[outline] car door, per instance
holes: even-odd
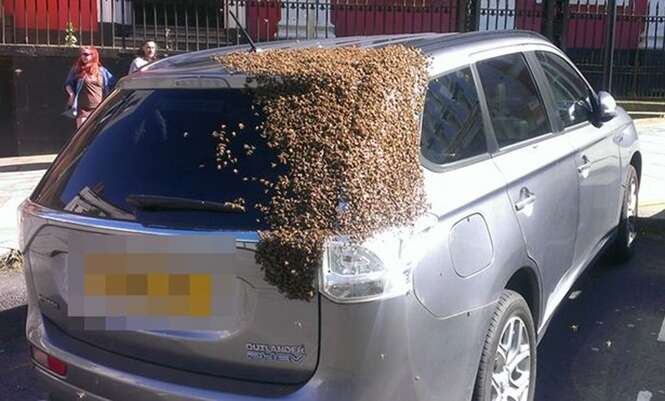
[[[424,177],[424,187],[430,207],[429,212],[436,216],[437,223],[432,235],[441,244],[428,254],[429,262],[419,264],[414,271],[414,287],[416,296],[429,311],[439,317],[451,316],[462,310],[475,309],[498,297],[497,286],[502,290],[505,283],[496,283],[496,277],[506,277],[514,272],[497,270],[512,266],[516,268],[531,264],[527,259],[521,232],[505,189],[505,179],[491,159],[489,141],[488,123],[484,118],[479,94],[477,77],[470,66],[464,65],[430,79],[422,115],[421,144],[421,161]],[[420,246],[427,247],[423,241]]]
[[[498,150],[493,156],[493,161],[504,176],[507,183],[507,191],[512,203],[524,237],[529,255],[537,264],[541,271],[543,292],[547,295],[552,293],[571,264],[573,259],[577,218],[578,192],[573,148],[569,142],[553,132],[546,107],[523,54],[513,53],[479,61],[476,65],[486,100],[487,108]],[[557,303],[548,300],[546,306],[551,307]]]
[[[597,127],[592,122],[593,118],[591,100],[593,92],[584,79],[566,59],[554,52],[538,51],[534,53],[544,74],[544,80],[549,86],[552,102],[557,111],[557,119],[564,136],[576,150],[575,158],[579,191],[579,212],[577,236],[575,247],[574,266],[585,265],[596,253],[601,242],[617,223],[618,209],[620,205],[620,161],[619,148],[614,137],[616,133],[609,123]]]

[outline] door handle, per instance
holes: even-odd
[[[592,162],[588,159],[586,155],[583,155],[582,158],[583,164],[579,166],[578,167],[578,173],[583,174],[592,167]]]
[[[524,186],[520,191],[520,199],[514,204],[516,211],[521,211],[527,206],[534,203],[536,199],[536,195]]]

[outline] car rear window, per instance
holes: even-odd
[[[442,76],[430,81],[426,97],[422,122],[421,145],[421,153],[429,161],[436,164],[446,164],[479,155],[487,152],[486,139],[481,117],[480,104],[471,70],[467,67]]]
[[[257,129],[263,120],[259,112],[254,109],[253,94],[249,89],[221,89],[211,90],[162,89],[158,90],[121,90],[106,101],[68,145],[33,195],[33,201],[53,209],[89,216],[138,222],[147,226],[220,230],[251,230],[267,228],[255,204],[268,202],[269,194],[261,180],[274,181],[284,169]],[[217,154],[218,139],[214,133],[223,130],[231,141],[227,148],[237,160],[236,164],[223,165]],[[181,207],[184,199],[188,205],[207,202],[219,204],[239,201],[245,202],[245,212],[202,207]],[[136,199],[178,200],[176,207],[151,207],[131,200]]]

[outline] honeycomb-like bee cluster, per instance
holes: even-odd
[[[271,201],[259,208],[271,230],[262,231],[255,258],[265,271],[266,279],[291,298],[311,299],[315,293],[315,278],[326,240],[342,235],[359,242],[378,231],[392,227],[410,225],[426,210],[422,173],[419,167],[419,115],[422,111],[427,80],[427,61],[420,51],[402,45],[375,49],[347,48],[321,48],[274,50],[256,53],[233,53],[215,58],[229,71],[245,74],[259,83],[256,93],[256,105],[266,117],[261,132],[268,146],[276,151],[278,162],[288,167],[288,173],[265,185],[271,189]],[[232,164],[233,154],[219,157],[218,162]],[[220,148],[218,154],[227,152]]]

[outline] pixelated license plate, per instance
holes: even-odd
[[[212,273],[177,273],[163,267],[169,265],[162,255],[144,254],[140,255],[124,254],[92,254],[84,256],[83,284],[83,293],[85,305],[84,315],[121,316],[145,315],[152,316],[185,316],[202,317],[211,315],[213,277]],[[98,305],[104,307],[98,309]]]
[[[119,318],[206,318],[223,314],[224,298],[230,296],[233,289],[228,287],[230,279],[224,277],[224,266],[233,264],[235,248],[235,238],[161,237],[119,237],[96,235],[78,235],[71,243],[68,267],[68,316]]]

